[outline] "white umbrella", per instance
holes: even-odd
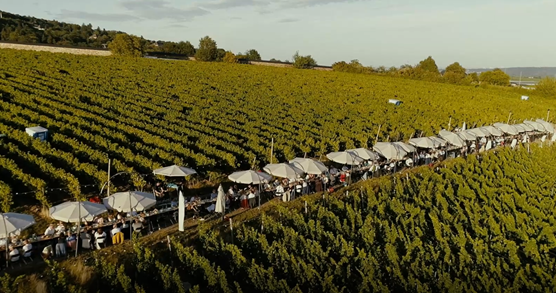
[[[107,212],[107,210],[105,206],[101,204],[98,204],[86,201],[81,202],[66,202],[56,206],[49,208],[50,217],[57,220],[65,222],[78,223],[77,230],[77,243],[79,243],[80,226],[82,220],[88,221],[92,221],[94,217],[100,214]],[[75,254],[77,256],[79,246],[78,245]]]
[[[464,140],[469,141],[475,141],[477,136],[472,133],[468,132],[464,130],[464,131],[457,132],[455,133],[459,136]]]
[[[224,213],[225,211],[225,193],[223,188],[221,184],[218,189],[218,193],[216,203],[215,212],[218,213]]]
[[[151,193],[136,191],[129,191],[125,192],[121,192],[115,193],[110,196],[103,199],[103,203],[107,208],[123,212],[142,211],[150,208],[156,205],[156,197]]]
[[[526,120],[522,123],[530,125],[532,127],[537,131],[540,132],[545,132],[546,130],[543,124],[534,121],[530,121]]]
[[[283,163],[279,163],[277,164],[267,164],[263,169],[263,170],[272,175],[278,177],[291,179],[295,179],[299,176],[297,175],[301,175],[304,173],[302,169],[296,167],[290,164]]]
[[[480,127],[481,130],[485,130],[484,131],[489,133],[490,135],[498,137],[503,136],[503,132],[499,129],[492,126],[483,126],[485,127]]]
[[[415,152],[416,150],[416,148],[414,146],[407,144],[403,142],[392,142],[402,148],[405,152],[410,153]]]
[[[195,170],[190,168],[178,166],[177,165],[173,165],[154,170],[153,173],[156,175],[161,175],[169,177],[185,177],[197,173]]]
[[[6,255],[6,267],[8,266],[9,260],[8,250],[9,238],[10,233],[12,233],[23,230],[31,226],[36,223],[33,216],[25,214],[13,213],[2,213],[0,216],[2,219],[2,224],[0,227],[0,237],[6,238],[6,249],[5,247]]]
[[[0,238],[5,238],[9,237],[9,234],[12,233],[23,230],[31,226],[36,223],[33,216],[25,214],[13,213],[4,213],[0,215],[1,219],[2,217],[2,222],[0,228]]]
[[[386,158],[386,159],[401,160],[407,153],[402,147],[397,144],[389,142],[377,142],[373,147],[374,150]]]
[[[365,160],[354,153],[347,151],[342,151],[344,152],[333,152],[326,155],[328,159],[337,163],[348,165],[358,165],[360,164]]]
[[[555,132],[554,128],[552,124],[541,119],[536,119],[538,120],[534,121],[540,124],[550,133],[555,133]]]
[[[467,130],[467,132],[472,134],[476,136],[477,137],[483,137],[490,136],[490,132],[487,131],[487,130],[479,128],[474,128]]]
[[[527,130],[520,124],[513,124],[515,125],[510,125],[512,126],[520,133],[526,132]]]
[[[358,148],[356,149],[349,149],[345,151],[350,152],[351,152],[355,154],[361,158],[365,160],[373,160],[373,161],[378,159],[378,155],[374,152],[368,149],[364,148]]]
[[[463,147],[465,144],[464,140],[459,136],[454,133],[451,132],[443,129],[439,132],[439,136],[440,136],[444,139],[449,143],[457,147]]]
[[[428,137],[423,137],[419,138],[413,138],[408,141],[408,143],[415,146],[419,148],[426,148],[431,149],[436,147],[437,143],[430,138]]]
[[[251,170],[248,170],[244,171],[239,171],[235,172],[228,176],[229,180],[230,180],[237,183],[246,184],[262,184],[266,181],[270,181],[272,178],[269,174],[262,172],[258,172]]]
[[[94,217],[100,214],[107,212],[105,205],[85,201],[82,202],[66,202],[56,206],[50,208],[49,210],[51,218],[61,221],[74,223],[78,222],[82,220],[88,221],[92,221]]]
[[[432,137],[427,137],[436,143],[435,147],[442,147],[446,145],[448,143],[445,140],[439,137],[435,136],[430,136]]]
[[[289,161],[290,163],[298,168],[303,170],[305,173],[310,174],[314,174],[318,175],[328,170],[328,168],[321,162],[308,158],[296,158],[294,159]]]
[[[526,130],[524,131],[530,132],[535,131],[535,128],[534,127],[530,125],[525,123],[520,123],[522,124],[518,124]]]
[[[494,123],[493,126],[499,129],[505,133],[511,135],[516,135],[519,133],[517,129],[516,130],[513,126],[503,123]]]

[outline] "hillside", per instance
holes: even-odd
[[[373,76],[216,63],[127,59],[4,50],[0,50],[0,132],[8,135],[2,139],[0,177],[13,192],[38,191],[34,194],[17,197],[16,201],[38,200],[44,204],[86,192],[96,192],[105,179],[108,157],[113,160],[113,173],[134,170],[142,174],[150,174],[154,168],[174,164],[194,166],[202,178],[217,180],[238,169],[249,168],[255,158],[256,165],[262,166],[270,161],[271,140],[274,139],[274,161],[282,162],[297,156],[323,157],[328,152],[350,148],[371,146],[380,127],[379,141],[407,140],[413,135],[431,135],[446,127],[452,116],[452,127],[464,123],[478,126],[506,120],[509,112],[513,111],[512,120],[546,117],[547,108],[554,109],[555,101],[534,96],[528,101],[521,101],[519,93],[509,89],[485,89]],[[48,128],[50,132],[49,143],[42,143],[25,135],[25,128],[38,125]],[[392,98],[402,100],[403,104],[398,107],[386,102]],[[65,189],[49,193],[46,198],[43,189],[48,187]],[[97,185],[91,188],[82,185]]]
[[[92,47],[93,48],[104,48],[106,44],[112,40],[119,31],[110,30],[108,31],[99,27],[95,28],[90,24],[86,25],[80,25],[50,20],[41,19],[29,16],[23,16],[3,11],[0,11],[1,16],[0,21],[0,40],[21,43],[38,43],[65,46]]]

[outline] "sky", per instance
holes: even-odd
[[[442,68],[456,61],[468,68],[556,66],[556,40],[554,36],[556,25],[556,0],[468,0],[464,1],[446,0],[217,0],[97,0],[93,1],[73,0],[0,0],[0,9],[14,13],[73,23],[90,23],[95,27],[123,31],[154,40],[177,41],[189,41],[197,47],[199,39],[207,35],[216,40],[219,47],[237,53],[254,48],[260,53],[263,59],[291,60],[296,50],[302,55],[311,55],[320,65],[330,65],[337,61],[358,59],[363,65],[378,66],[399,66],[403,64],[415,64],[431,55]]]

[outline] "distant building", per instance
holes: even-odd
[[[95,40],[99,37],[95,34],[97,33],[95,33],[88,38],[90,40]]]
[[[34,28],[37,30],[43,31],[46,29],[44,28],[39,25],[35,25]]]

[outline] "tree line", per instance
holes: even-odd
[[[342,61],[334,63],[332,67],[334,71],[365,74],[380,74],[412,79],[463,85],[480,84],[486,84],[502,86],[510,86],[510,76],[498,69],[481,73],[480,75],[475,72],[467,74],[466,69],[457,62],[450,65],[444,70],[440,71],[434,59],[430,56],[413,66],[406,64],[399,67],[393,67],[387,68],[383,66],[378,67],[364,66],[357,60],[353,60],[349,63]]]

